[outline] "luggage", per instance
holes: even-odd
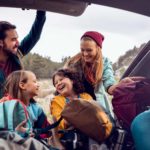
[[[89,101],[81,100],[73,100],[66,104],[65,108],[64,109],[61,114],[63,118],[76,128],[89,137],[90,137],[100,143],[106,139],[111,133],[113,126],[113,125],[109,117],[105,112],[104,108],[102,107],[93,100]]]
[[[140,113],[148,109],[150,105],[150,79],[144,78],[145,77],[140,77],[138,78],[132,78],[133,82],[126,83],[122,83],[119,87],[118,86],[114,92],[114,96],[112,100],[113,108],[113,110],[121,126],[129,131],[130,131],[130,126],[133,119]]]

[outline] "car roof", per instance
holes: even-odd
[[[36,0],[38,1],[30,0],[8,0],[1,0],[0,2],[0,6],[3,7],[12,7],[21,8],[34,9],[38,9],[50,11],[60,13],[74,16],[78,16],[81,15],[90,4],[95,4],[107,6],[121,9],[134,12],[137,13],[148,16],[150,16],[150,10],[149,5],[150,7],[150,1],[148,0],[124,0],[120,1],[116,0],[43,0]]]
[[[90,2],[96,4],[107,6],[121,9],[137,13],[148,16],[150,16],[150,1],[148,0],[119,0],[121,1],[115,0],[81,0],[83,1]]]

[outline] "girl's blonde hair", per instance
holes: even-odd
[[[21,82],[26,83],[28,80],[28,74],[32,72],[29,71],[19,70],[20,71],[15,71],[10,74],[7,78],[5,84],[5,93],[9,95],[10,97],[15,99],[19,99],[25,103],[26,105],[26,100],[24,95],[23,94],[22,90],[19,85],[20,83]]]

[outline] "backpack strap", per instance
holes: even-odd
[[[70,99],[66,97],[65,96],[66,102],[67,103],[69,103]],[[78,98],[80,98],[80,95],[78,95]]]
[[[30,118],[29,113],[27,109],[27,106],[19,99],[13,99],[19,102],[22,106],[24,110],[27,121],[28,125],[28,128],[31,129],[32,128],[32,124]]]
[[[36,137],[37,135],[46,133],[50,130],[58,126],[61,121],[63,118],[64,117],[60,117],[56,122],[50,125],[45,128],[41,129],[34,129],[33,132],[35,133]]]
[[[19,99],[15,99],[11,98],[11,96],[10,95],[6,95],[5,98],[7,99],[2,99],[0,102],[0,103],[3,102],[8,101],[12,101],[19,102],[22,106],[24,110],[26,118],[28,119],[29,115],[25,104]]]
[[[1,68],[0,70],[0,97],[1,99],[4,95],[4,87],[5,75],[3,70]]]
[[[10,100],[11,102],[11,107],[9,107],[8,111],[8,115],[9,113],[10,117],[8,117],[8,127],[13,131],[14,129],[13,122],[14,124],[13,119],[14,112],[13,111],[17,104],[18,102],[21,106],[22,105],[23,108],[25,113],[25,116],[29,125],[29,129],[30,128],[32,127],[30,121],[28,121],[29,117],[29,115],[27,109],[25,105],[22,101],[18,99],[13,99],[15,100]]]
[[[0,123],[0,127],[3,129],[7,128],[6,121],[5,120],[6,118],[4,113],[1,112],[3,111],[5,106],[4,107],[4,103],[1,103],[0,106],[0,113],[1,111],[0,116],[0,121],[1,119]]]
[[[8,112],[8,114],[11,116],[6,119],[8,119],[7,123],[8,121],[8,126],[11,130],[12,132],[14,130],[13,121],[13,113],[14,115],[13,111],[16,105],[17,101],[13,100],[11,102],[11,107],[9,107]]]
[[[56,122],[47,127],[48,129],[49,130],[54,128],[58,126],[63,118],[62,115]]]

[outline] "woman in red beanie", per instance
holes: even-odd
[[[76,55],[69,60],[65,65],[65,67],[74,69],[78,71],[84,83],[87,94],[88,93],[97,101],[102,105],[108,110],[110,110],[109,103],[107,100],[106,92],[111,95],[112,95],[115,88],[116,87],[113,72],[112,65],[108,58],[103,57],[102,52],[102,43],[104,39],[104,37],[102,34],[95,31],[88,31],[82,35],[80,44],[81,52]]]

